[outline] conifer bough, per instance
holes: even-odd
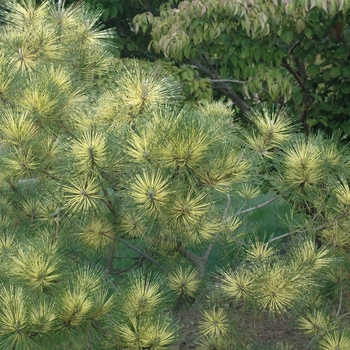
[[[349,240],[349,149],[334,138],[328,139],[321,134],[305,136],[299,132],[295,117],[285,108],[272,110],[264,106],[248,114],[252,122],[249,128],[242,128],[234,117],[234,113],[221,102],[190,105],[184,101],[179,83],[156,65],[129,60],[117,61],[109,44],[110,32],[102,29],[98,22],[99,14],[91,12],[83,2],[64,8],[61,3],[45,2],[39,4],[29,0],[21,2],[6,1],[0,32],[0,244],[0,350],[19,349],[167,349],[179,343],[186,332],[180,321],[194,302],[200,312],[196,340],[200,349],[234,349],[249,345],[250,340],[240,332],[240,318],[252,310],[273,316],[287,315],[323,349],[349,349],[350,341],[346,320],[349,314],[348,256]],[[278,202],[290,211],[281,233],[267,232],[265,237],[254,233],[248,214]]]

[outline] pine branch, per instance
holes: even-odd
[[[129,271],[133,269],[137,268],[141,266],[145,258],[142,256],[138,258],[137,259],[137,260],[128,267],[124,269],[118,269],[114,268],[112,272],[109,274],[114,275],[120,275]]]
[[[188,260],[196,267],[198,273],[198,277],[200,278],[204,276],[205,268],[206,261],[201,257],[187,249],[180,243],[178,247],[177,251]]]
[[[269,240],[266,244],[266,245],[272,243],[272,242],[288,236],[294,233],[303,232],[304,232],[304,230],[300,230],[298,231],[294,231],[288,232],[279,236],[273,238]]]
[[[342,285],[340,289],[339,304],[338,309],[336,314],[336,318],[338,318],[339,315],[341,310],[343,297],[343,294]]]
[[[201,261],[201,257],[187,249],[180,243],[178,247],[177,251],[187,259],[195,265],[197,266],[200,262]]]
[[[168,270],[150,255],[144,251],[137,247],[132,244],[126,240],[120,237],[117,237],[117,239],[129,248],[133,250],[155,265],[160,269],[168,274]],[[104,194],[107,198],[107,200],[103,199],[102,200],[107,206],[111,212],[112,213],[116,214],[116,213],[115,209],[106,189],[104,189]],[[110,271],[111,269],[110,262],[109,262],[107,268],[108,266]]]
[[[346,312],[346,313],[338,317],[337,320],[338,321],[343,318],[349,315],[350,315],[350,312]]]
[[[212,241],[209,245],[205,253],[202,258],[201,258],[204,263],[205,264],[206,264],[208,260],[212,250],[213,246],[213,245],[217,240],[219,236],[219,233],[217,233],[214,237]]]
[[[44,170],[40,170],[40,172],[52,179],[56,181],[61,181],[58,177],[54,175],[49,173],[48,171]]]
[[[55,239],[57,239],[59,234],[59,227],[60,213],[60,209],[57,214],[57,218],[55,232]]]
[[[133,250],[144,257],[146,259],[153,263],[153,264],[166,273],[168,273],[168,270],[151,256],[144,251],[137,247],[132,244],[126,240],[120,237],[117,237],[118,240],[129,248]]]
[[[104,199],[103,197],[102,201],[104,202],[111,212],[115,214],[115,210],[112,202],[108,193],[107,189],[103,189],[103,192],[104,194],[107,199]]]
[[[111,273],[113,269],[113,263],[114,253],[116,248],[115,241],[114,241],[110,243],[108,248],[106,260],[106,269],[111,275]]]
[[[229,193],[227,193],[227,201],[223,215],[223,221],[226,221],[226,218],[229,207],[231,203],[231,198]]]
[[[248,213],[255,210],[259,209],[273,202],[278,199],[283,195],[281,194],[280,194],[276,196],[263,203],[257,205],[253,207],[248,208],[244,210],[240,210],[234,214],[227,218],[227,220],[229,220],[237,216]]]
[[[219,233],[217,233],[214,237],[212,241],[209,245],[205,253],[202,258],[202,259],[205,265],[206,264],[208,260],[212,250],[213,246],[217,240],[219,236]],[[223,215],[223,221],[226,221],[226,218],[229,207],[231,202],[231,198],[229,193],[227,193],[227,201]]]
[[[297,233],[303,233],[309,231],[308,227],[304,229],[296,230],[288,232],[279,236],[273,238],[269,240],[266,244],[272,243],[272,242],[288,236]],[[329,223],[326,223],[314,229],[316,231],[320,231],[327,228],[328,226],[333,224],[345,216],[349,215],[347,213],[343,213],[341,214]],[[317,217],[317,215],[315,215],[311,221],[312,223]]]

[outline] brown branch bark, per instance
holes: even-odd
[[[55,236],[55,239],[58,239],[59,232],[59,228],[60,214],[60,210],[59,210],[56,216],[57,220],[56,221]]]
[[[248,104],[246,104],[244,100],[238,96],[238,94],[228,85],[224,83],[219,83],[223,86],[218,86],[218,90],[225,94],[228,97],[237,105],[242,112],[247,112],[251,109]],[[196,60],[190,58],[189,63],[191,64],[198,68],[200,71],[210,78],[215,80],[216,79],[220,79],[221,81],[221,78],[217,72],[212,71],[204,65]]]
[[[115,241],[114,241],[110,243],[108,248],[106,260],[106,270],[111,274],[113,270],[113,261],[114,255],[116,248]]]
[[[205,265],[206,263],[203,258],[194,253],[187,249],[181,244],[179,244],[177,251],[188,260],[195,266],[197,270],[198,276],[200,278],[204,276],[205,269]]]
[[[244,81],[229,79],[211,79],[209,80],[213,83],[232,83],[243,84],[246,82]]]
[[[281,66],[288,70],[289,73],[293,75],[300,87],[302,91],[303,99],[303,109],[300,118],[300,122],[303,124],[304,128],[306,134],[308,134],[308,128],[306,122],[308,110],[312,100],[302,78],[296,70],[284,59],[283,58]],[[301,69],[299,66],[298,70],[300,71]]]
[[[160,269],[166,273],[168,273],[168,270],[161,264],[151,256],[147,253],[139,248],[135,246],[126,240],[120,237],[117,237],[118,241],[119,241],[125,245],[129,248],[133,250],[139,254],[152,263]]]
[[[305,36],[306,35],[302,34],[299,40],[296,41],[290,48],[288,52],[289,55],[291,55],[296,47],[298,46],[305,37]]]
[[[219,236],[219,233],[217,233],[214,237],[212,241],[209,245],[205,253],[202,258],[201,258],[204,264],[206,264],[209,259],[209,257],[211,253],[213,246],[213,245],[217,240]]]

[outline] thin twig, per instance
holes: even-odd
[[[213,246],[217,240],[219,236],[219,233],[217,233],[214,237],[212,241],[209,245],[205,253],[202,258],[203,263],[206,264],[208,260],[212,250]],[[229,207],[231,203],[231,198],[229,193],[227,193],[226,198],[227,196],[227,201],[223,215],[223,218],[222,216],[224,223],[226,220],[226,218]]]
[[[41,173],[56,181],[60,181],[60,177],[59,179],[58,177],[54,175],[49,173],[48,171],[44,170],[40,170]]]
[[[268,244],[279,239],[283,238],[296,233],[301,233],[309,231],[309,230],[307,227],[306,229],[294,230],[273,238],[271,239],[266,243],[264,244]],[[329,223],[326,223],[318,227],[314,228],[315,231],[319,231],[324,229],[328,227],[330,225],[334,223],[346,215],[348,215],[345,213],[343,213],[337,217]],[[317,215],[316,217],[315,215],[311,221],[312,222],[316,219]]]
[[[144,251],[142,250],[130,243],[126,240],[120,237],[117,237],[118,240],[129,248],[133,250],[151,262],[164,272],[168,273],[168,270],[151,256]]]
[[[55,237],[57,240],[59,233],[59,227],[60,213],[60,209],[57,214],[56,228],[55,231]]]
[[[283,58],[281,66],[288,70],[293,76],[296,80],[300,87],[302,91],[303,99],[303,110],[300,116],[300,122],[304,124],[304,126],[306,134],[307,134],[307,126],[305,122],[306,116],[307,118],[307,113],[312,100],[306,87],[305,84],[297,71],[284,59]]]
[[[230,79],[210,79],[211,82],[216,83],[231,83],[244,84],[247,82],[243,81]]]
[[[219,236],[219,233],[217,233],[214,237],[212,241],[209,245],[205,253],[202,258],[203,263],[205,264],[208,260],[212,250],[213,246],[213,245],[217,240]]]
[[[303,92],[303,94],[308,95],[308,92],[306,88],[304,83],[296,70],[284,59],[283,60],[281,66],[288,70],[293,76],[296,80],[301,88]]]
[[[342,289],[342,285],[340,287],[340,294],[339,298],[340,298],[339,305],[336,315],[336,319],[339,315],[341,310],[342,304],[343,294]],[[341,282],[339,283],[342,284]]]
[[[239,97],[237,93],[231,89],[232,88],[227,85],[226,84],[219,88],[219,90],[232,100],[234,102],[235,102],[242,112],[246,112],[250,111],[250,107],[243,99]],[[212,79],[222,79],[216,71],[212,71],[207,67],[203,64],[194,59],[190,59],[189,62],[191,64],[198,68],[203,73]]]
[[[142,261],[145,259],[142,255],[142,257],[137,258],[137,260],[132,264],[128,267],[120,270],[115,268],[110,274],[113,275],[120,275],[124,273],[129,271],[130,270],[135,268],[135,266],[140,266],[142,265]]]
[[[126,240],[120,237],[116,238],[125,245],[139,254],[155,265],[160,269],[168,274],[168,270],[151,256],[144,251],[137,247],[132,244]],[[104,193],[104,195],[108,198],[106,199],[102,198],[102,200],[107,206],[112,213],[115,213],[115,209],[106,189],[105,188]]]
[[[109,195],[107,189],[104,189],[103,191],[105,196],[107,199],[102,198],[102,200],[107,206],[112,213],[115,213],[114,207]]]
[[[190,261],[195,265],[198,267],[199,262],[201,261],[201,257],[191,251],[187,249],[180,243],[177,250],[180,254]]]
[[[250,247],[253,245],[251,244],[250,244],[243,242],[232,236],[230,238],[236,243],[241,246]]]
[[[227,193],[227,202],[223,215],[223,219],[225,222],[227,214],[229,207],[231,203],[231,198],[229,193]]]
[[[292,54],[294,50],[301,42],[303,40],[305,36],[306,35],[302,34],[300,39],[294,43],[291,47],[288,52],[288,54]]]
[[[277,240],[288,236],[292,234],[292,233],[296,233],[298,231],[293,231],[286,233],[279,236],[275,237],[271,239],[266,243],[264,244],[266,245],[271,243],[272,242]]]
[[[280,194],[276,196],[263,203],[260,204],[253,207],[248,208],[244,210],[240,210],[228,218],[226,219],[229,220],[237,216],[259,209],[271,203],[277,199],[281,197],[282,194]]]
[[[344,314],[337,318],[337,322],[338,321],[342,318],[346,316],[350,315],[350,312],[348,312]]]

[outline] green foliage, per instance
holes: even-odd
[[[154,15],[159,14],[159,7],[167,1],[163,0],[132,0],[128,1],[122,0],[87,0],[85,3],[92,9],[94,9],[100,20],[102,20],[105,26],[114,30],[115,34],[113,41],[115,48],[115,55],[119,57],[132,57],[145,58],[153,60],[157,57],[149,53],[148,48],[149,34],[147,33],[143,36],[137,36],[134,30],[130,24],[135,16],[140,13],[146,12]],[[63,2],[68,5],[69,5],[75,2],[72,0],[67,0]],[[146,16],[144,25],[148,25]],[[172,0],[173,5],[178,1]]]
[[[348,326],[346,322],[350,307],[348,275],[349,220],[350,198],[349,149],[338,140],[321,134],[306,136],[298,131],[294,115],[289,109],[262,105],[248,113],[251,124],[243,129],[233,111],[221,102],[186,105],[179,83],[158,66],[129,60],[116,69],[108,43],[110,32],[101,31],[95,14],[91,14],[84,3],[65,8],[48,2],[37,5],[29,0],[21,4],[9,0],[4,23],[0,26],[0,64],[8,70],[8,75],[0,75],[1,96],[0,118],[0,261],[3,267],[0,274],[0,349],[82,349],[89,348],[136,349],[166,349],[176,344],[186,330],[179,321],[193,304],[200,310],[196,342],[199,348],[238,349],[249,345],[248,337],[241,336],[239,326],[246,313],[290,318],[323,348],[348,347]],[[255,237],[258,224],[251,213],[278,199],[291,211],[282,226],[283,232],[266,232],[265,236]],[[272,30],[260,18],[257,30]],[[280,33],[284,40],[289,41],[289,35]],[[198,17],[205,10],[198,7]]]
[[[349,71],[348,66],[350,38],[349,33],[349,2],[336,0],[328,1],[255,1],[251,3],[244,1],[198,1],[182,1],[175,8],[171,3],[165,4],[161,7],[159,15],[149,13],[139,14],[134,18],[135,31],[147,32],[150,27],[152,39],[150,45],[157,53],[162,52],[165,57],[181,67],[172,69],[180,73],[187,93],[193,93],[204,75],[213,89],[228,97],[245,113],[251,106],[262,101],[271,101],[282,106],[286,104],[292,107],[294,112],[300,116],[305,128],[319,127],[329,131],[340,129],[349,136],[349,106],[345,95],[349,92]],[[200,98],[210,98],[210,85],[202,85],[207,94],[195,94]],[[190,86],[186,87],[188,78],[192,79]]]

